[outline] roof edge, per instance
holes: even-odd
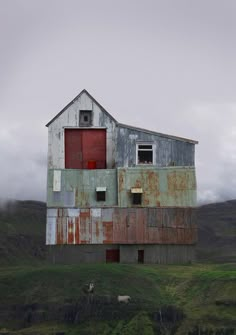
[[[106,110],[89,92],[85,89],[83,89],[78,95],[63,108],[59,113],[48,122],[45,126],[47,127],[53,122],[67,109],[77,100],[78,100],[83,93],[87,94],[91,100],[99,106],[103,112],[104,112],[116,123],[118,123],[116,119],[108,112]]]
[[[172,135],[161,133],[146,129],[138,127],[132,126],[125,124],[121,123],[117,123],[118,127],[120,127],[132,129],[151,134],[156,135],[163,137],[167,137],[172,139],[181,141],[186,142],[188,142],[194,144],[198,144],[199,142],[195,140],[190,139],[182,137],[180,137]]]

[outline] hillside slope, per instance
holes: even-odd
[[[45,257],[45,241],[46,219],[46,204],[42,202],[32,201],[10,201],[0,208],[0,264],[23,263],[28,263],[34,261],[42,261]]]
[[[4,207],[0,208],[0,264],[17,263],[21,262],[28,263],[36,260],[40,262],[44,260],[46,253],[45,241],[46,219],[46,204],[42,202],[30,201],[16,201],[8,202]],[[232,200],[227,202],[204,205],[198,208],[198,233],[197,256],[197,261],[204,262],[204,261],[213,262],[236,262],[236,200]]]
[[[198,208],[198,233],[197,256],[197,260],[201,262],[203,261],[218,262],[236,262],[236,200],[232,200],[226,202],[209,204],[202,206]]]

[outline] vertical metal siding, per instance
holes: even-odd
[[[151,167],[147,168],[138,167],[134,168],[119,168],[117,173],[118,185],[118,206],[123,207],[132,207],[131,187],[143,188],[142,201],[141,207],[148,207],[181,206],[185,207],[189,206],[192,207],[196,205],[196,189],[195,168],[159,168]]]
[[[115,146],[115,133],[116,125],[115,121],[111,118],[95,103],[91,99],[85,92],[82,95],[49,125],[48,130],[48,168],[61,169],[65,169],[64,130],[67,127],[79,127],[79,110],[92,110],[93,114],[93,127],[103,127],[107,128],[107,135],[106,148],[113,148],[113,150],[108,149],[107,155],[106,159],[108,168],[114,168],[115,154],[114,148]]]
[[[61,178],[62,182],[61,187],[61,192],[53,192],[53,170],[48,170],[48,179],[47,202],[47,207],[90,207],[113,206],[117,205],[117,172],[115,169],[111,170],[105,169],[107,170],[73,170],[67,169],[65,170],[61,170]],[[106,187],[106,201],[96,201],[96,187]]]
[[[98,208],[74,210],[60,209],[56,211],[49,211],[47,225],[47,244],[143,244],[192,244],[196,243],[197,233],[194,208],[119,208],[116,207],[112,208]],[[54,240],[52,227],[56,227],[56,240]]]
[[[170,138],[152,134],[133,129],[126,128],[119,126],[117,130],[117,142],[116,157],[117,167],[134,167],[136,164],[136,145],[137,141],[150,142],[150,141],[155,145],[156,151],[155,153],[156,159],[155,165],[161,167],[168,166],[173,163],[177,166],[194,166],[194,144],[188,142],[180,141]]]

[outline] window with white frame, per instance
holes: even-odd
[[[136,148],[136,163],[139,164],[155,164],[155,159],[154,144],[150,143],[137,143]]]

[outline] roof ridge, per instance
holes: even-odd
[[[118,123],[116,119],[108,112],[107,111],[86,89],[83,89],[80,93],[65,106],[61,111],[46,124],[46,128],[47,127],[56,119],[67,109],[77,100],[78,100],[83,93],[87,94],[93,102],[97,104],[103,111],[104,112],[111,118],[112,118],[115,123]]]

